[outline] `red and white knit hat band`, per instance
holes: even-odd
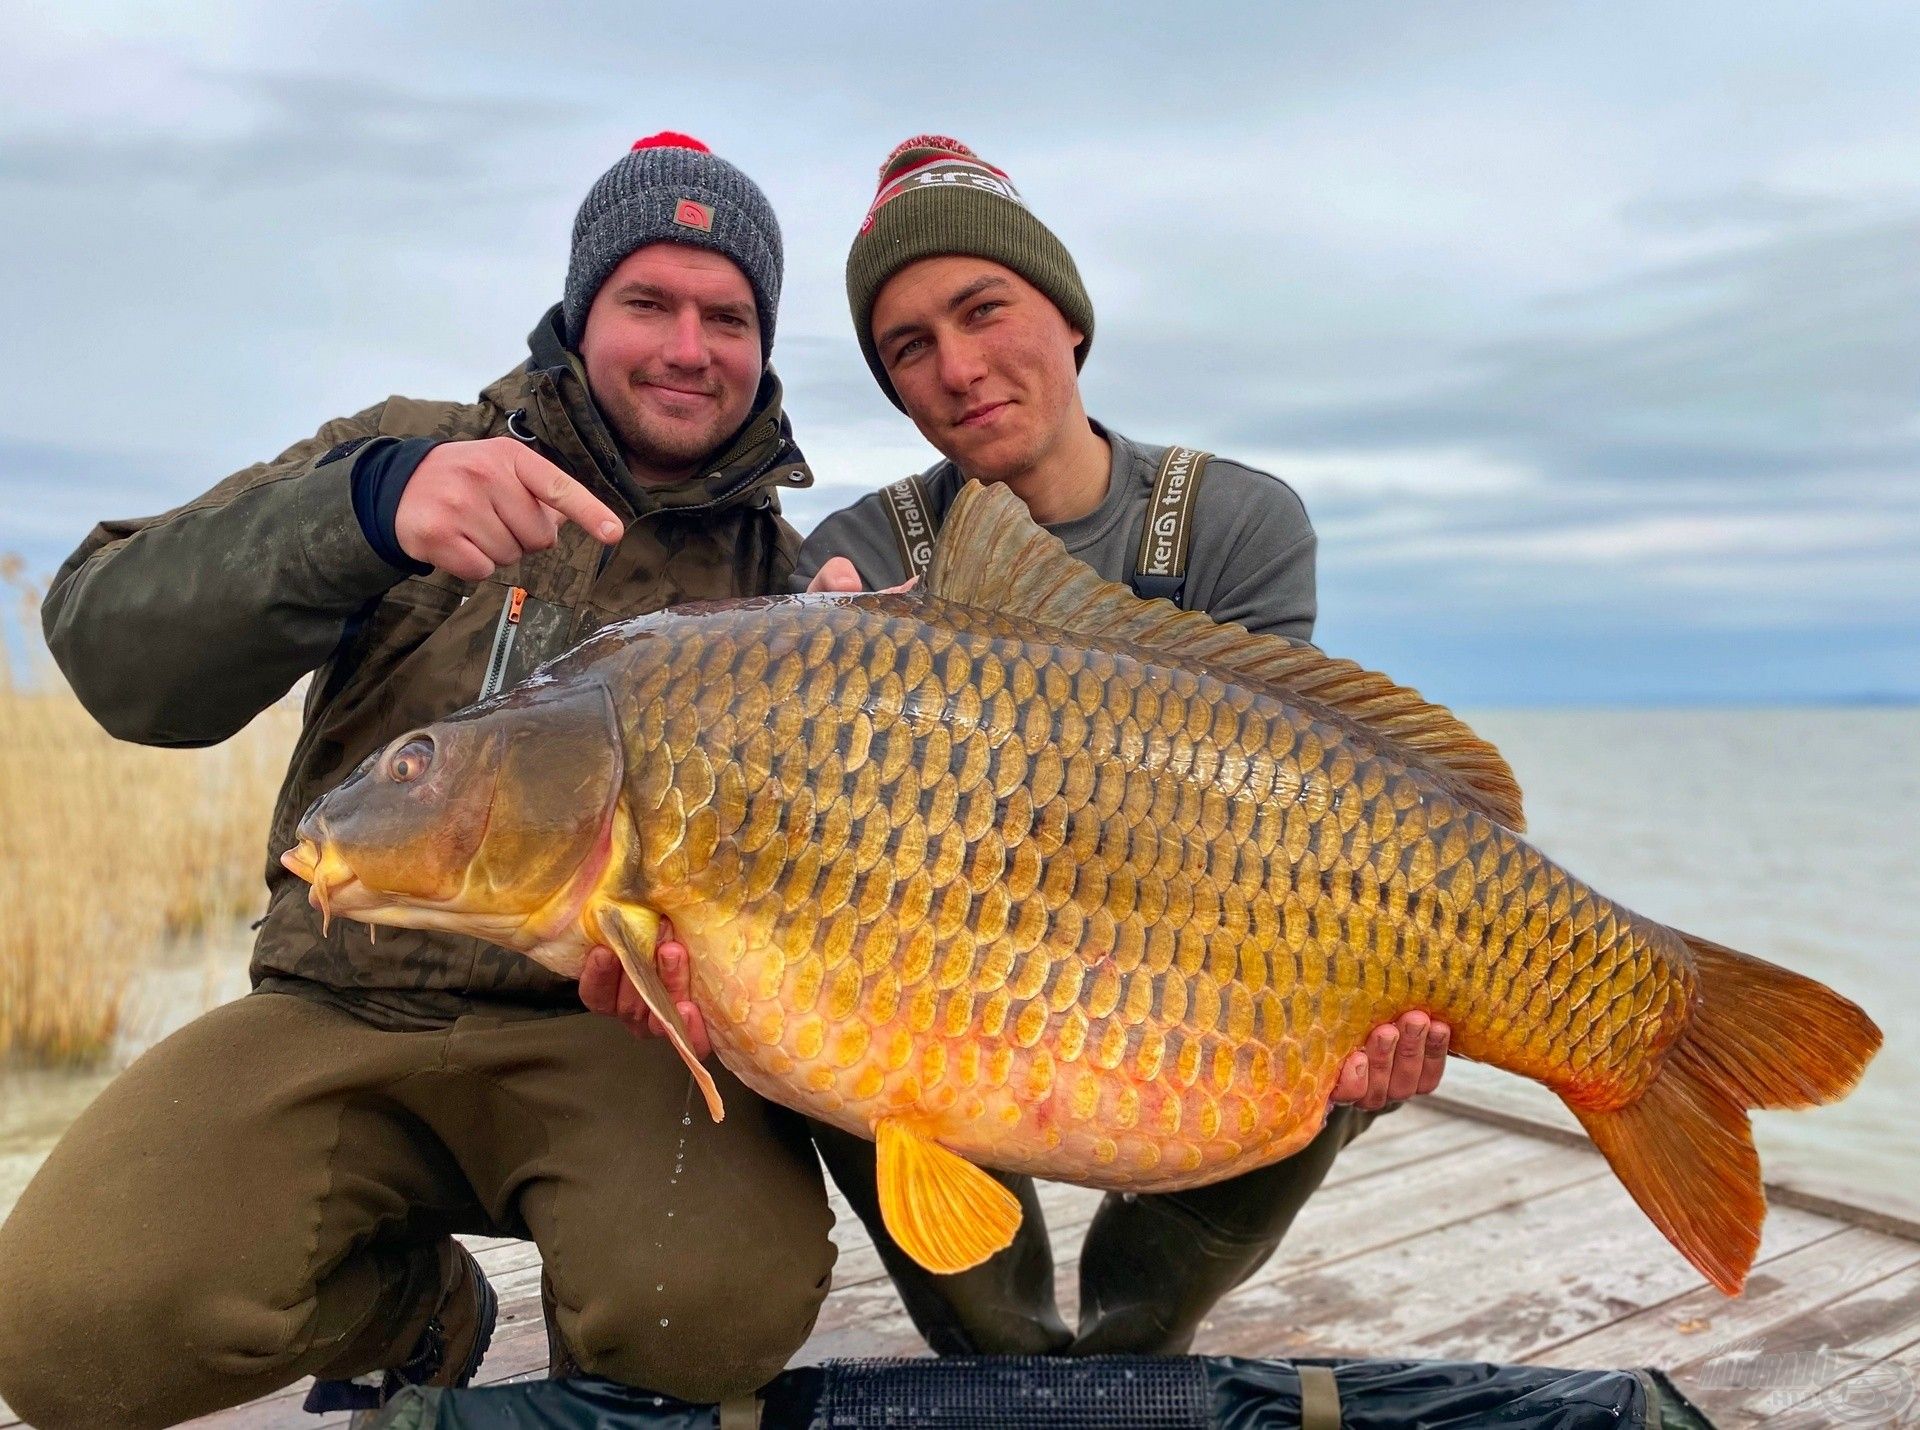
[[[908,192],[960,186],[987,193],[1025,207],[1024,200],[1003,172],[975,158],[942,154],[930,156],[919,164],[891,176],[880,187],[868,212],[863,228],[871,223],[875,214],[890,201]]]

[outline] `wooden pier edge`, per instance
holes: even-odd
[[[1764,1179],[1769,1204],[1788,1206],[1889,1235],[1920,1241],[1920,1216],[1861,1205],[1834,1194],[1811,1189],[1785,1180]],[[1594,1150],[1592,1142],[1580,1131],[1517,1111],[1495,1108],[1436,1091],[1422,1099],[1423,1104],[1434,1110],[1561,1144]]]

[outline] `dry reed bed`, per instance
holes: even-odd
[[[223,745],[206,750],[162,750],[115,741],[93,721],[49,664],[28,687],[11,668],[0,645],[0,1061],[69,1066],[97,1061],[110,1052],[139,969],[170,941],[257,914],[264,906],[266,826],[298,725],[299,711],[282,702]]]

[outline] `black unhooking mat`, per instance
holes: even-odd
[[[1366,1360],[1254,1360],[1229,1357],[956,1357],[832,1362],[788,1370],[761,1393],[757,1430],[891,1430],[927,1426],[948,1430],[1326,1430],[1463,1430],[1499,1426],[1506,1430],[1712,1430],[1710,1422],[1657,1371],[1577,1371],[1470,1363]],[[382,1430],[746,1430],[756,1425],[755,1405],[696,1406],[591,1378],[455,1391],[412,1389],[391,1403],[378,1423]]]

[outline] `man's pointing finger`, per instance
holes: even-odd
[[[529,492],[540,501],[609,546],[619,541],[624,528],[617,514],[576,480],[537,453],[521,447],[515,451],[515,472]]]

